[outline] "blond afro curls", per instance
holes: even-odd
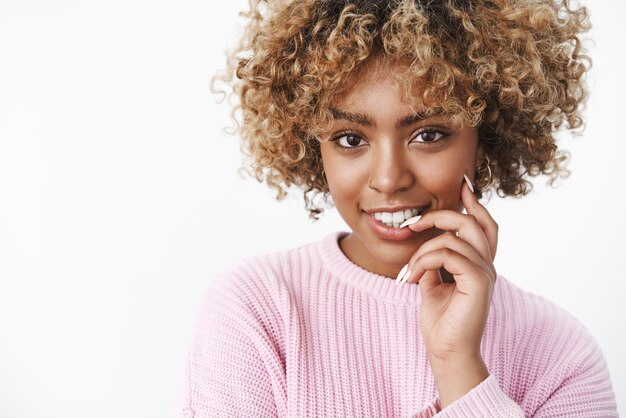
[[[581,113],[588,95],[584,77],[592,64],[581,43],[580,34],[590,29],[586,7],[573,7],[570,1],[534,0],[250,0],[250,11],[242,13],[248,23],[238,46],[229,53],[226,71],[213,78],[212,90],[225,92],[215,87],[216,81],[230,87],[229,97],[236,99],[232,114],[242,141],[241,149],[251,160],[240,168],[277,191],[276,200],[283,200],[292,184],[304,190],[305,205],[312,219],[318,219],[324,208],[315,204],[315,197],[321,193],[326,204],[330,193],[322,174],[319,134],[332,122],[331,103],[353,74],[377,56],[405,63],[406,72],[399,78],[406,92],[412,92],[417,85],[427,86],[420,97],[406,97],[409,101],[437,104],[455,115],[455,121],[477,127],[485,154],[489,157],[493,180],[489,188],[476,191],[479,198],[485,190],[495,190],[499,196],[524,196],[533,188],[525,176],[549,175],[551,184],[559,177],[567,177],[567,151],[557,150],[555,133],[565,122],[568,129],[585,128]],[[482,172],[477,174],[476,183],[485,183]]]

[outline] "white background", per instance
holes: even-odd
[[[300,194],[294,193],[285,201],[276,203],[270,190],[253,179],[242,180],[235,173],[241,162],[238,139],[224,134],[222,128],[230,125],[229,108],[208,91],[209,77],[224,65],[224,49],[233,46],[242,22],[237,16],[245,1],[152,0],[64,1],[0,0],[0,416],[10,418],[37,417],[165,417],[175,415],[196,310],[202,293],[215,273],[244,256],[287,249],[319,239],[333,231],[347,228],[334,209],[319,223],[309,222]],[[618,162],[626,156],[625,112],[624,2],[587,2],[592,13],[594,45],[590,44],[594,65],[589,80],[592,93],[587,112],[587,128],[582,137],[563,136],[562,147],[572,152],[572,176],[556,189],[546,188],[541,177],[531,195],[519,200],[494,198],[486,205],[501,227],[496,269],[521,287],[546,297],[575,315],[595,335],[607,359],[621,414],[626,414],[626,342],[624,336],[626,261],[624,206],[624,175]]]

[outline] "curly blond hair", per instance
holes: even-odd
[[[571,1],[537,0],[250,0],[250,11],[241,14],[247,21],[246,29],[237,47],[229,52],[226,70],[212,78],[211,91],[226,93],[214,84],[220,82],[231,89],[226,95],[237,99],[231,114],[241,138],[241,152],[252,158],[240,168],[277,191],[276,200],[283,200],[292,184],[301,188],[310,218],[318,220],[325,207],[316,205],[315,197],[322,193],[326,205],[330,194],[322,170],[319,134],[332,124],[331,105],[335,97],[347,88],[348,79],[376,57],[401,63],[406,70],[396,78],[404,92],[414,92],[417,85],[426,86],[420,95],[405,93],[403,99],[416,104],[435,103],[452,115],[453,123],[468,124],[479,129],[479,139],[490,162],[493,180],[489,188],[476,191],[478,198],[494,189],[500,197],[526,195],[532,188],[527,176],[548,175],[550,186],[559,177],[567,177],[568,151],[557,150],[555,133],[566,121],[568,129],[585,128],[581,113],[589,94],[583,77],[592,65],[579,36],[590,29],[587,8],[571,6]],[[485,183],[482,170],[476,174],[476,183]]]

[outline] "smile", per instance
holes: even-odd
[[[367,223],[374,234],[379,238],[383,240],[398,241],[406,240],[412,238],[416,233],[407,227],[399,228],[399,226],[404,220],[404,214],[402,221],[398,222],[397,225],[393,225],[393,217],[392,220],[392,225],[388,225],[381,220],[377,219],[375,215],[380,215],[380,213],[368,213],[363,211],[362,213]],[[413,217],[414,210],[418,212],[416,215],[420,215],[425,212],[430,207],[410,210],[411,214],[409,217]]]
[[[399,228],[402,223],[406,220],[413,217],[420,215],[428,208],[426,207],[420,207],[422,208],[407,209],[399,211],[393,212],[378,212],[370,213],[377,220],[386,225],[390,227]]]

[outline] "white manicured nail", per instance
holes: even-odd
[[[398,275],[395,281],[395,285],[397,286],[401,280],[404,276],[404,275],[408,268],[408,264],[406,264],[402,269]]]
[[[411,274],[411,270],[408,270],[405,275],[401,281],[402,284],[406,283],[408,280]]]
[[[400,225],[400,228],[414,224],[420,220],[421,219],[421,215],[417,215],[406,220]]]
[[[474,190],[473,186],[471,182],[467,176],[468,175],[464,174],[464,178],[469,187],[472,192],[474,192]]]

